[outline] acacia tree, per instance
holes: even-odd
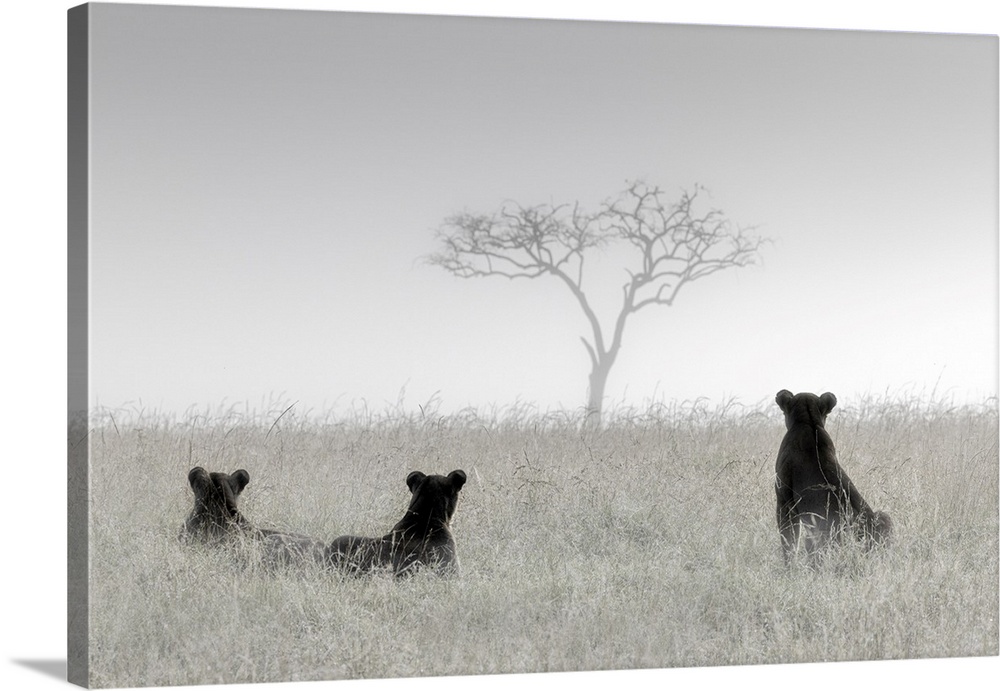
[[[617,197],[604,201],[596,212],[584,213],[578,204],[523,206],[507,202],[493,215],[463,213],[447,218],[436,234],[443,248],[427,260],[462,278],[500,276],[510,279],[552,276],[562,282],[574,296],[590,326],[591,338],[581,337],[591,363],[586,419],[592,426],[600,423],[606,381],[620,351],[627,318],[641,309],[655,305],[672,305],[682,286],[722,270],[755,263],[765,240],[733,224],[717,209],[698,214],[694,207],[702,188],[682,192],[677,202],[666,203],[662,190],[637,180]],[[623,267],[628,278],[621,287],[621,304],[611,329],[606,332],[584,290],[584,261],[589,252],[614,244],[621,243],[628,247],[631,265]]]

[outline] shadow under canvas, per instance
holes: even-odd
[[[67,659],[11,659],[12,662],[42,674],[48,676],[64,681],[67,679]]]

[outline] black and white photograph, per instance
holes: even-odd
[[[37,585],[60,618],[21,615],[58,642],[54,654],[8,643],[12,679],[100,688],[188,687],[261,688],[284,682],[375,683],[377,688],[465,688],[470,684],[693,686],[851,683],[995,677],[1000,644],[998,386],[998,24],[900,16],[847,22],[635,9],[541,3],[540,8],[275,3],[271,6],[94,2],[46,12],[62,62],[50,122],[61,128],[50,200],[54,225],[10,232],[47,233],[57,295],[26,315],[18,349],[46,350],[24,366],[14,354],[10,422],[46,413],[49,424],[21,429],[11,462],[15,534],[19,585],[57,568],[61,581]],[[43,368],[58,368],[41,407],[17,391]],[[12,306],[34,290],[30,267],[4,287]],[[60,504],[42,529],[29,527],[46,502]],[[62,330],[31,337],[43,314]]]

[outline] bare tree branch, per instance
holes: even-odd
[[[580,338],[590,358],[593,367],[597,367],[599,361],[593,346],[583,337]]]

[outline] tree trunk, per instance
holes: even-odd
[[[604,392],[613,359],[606,356],[599,361],[594,363],[589,377],[588,400],[586,412],[585,425],[589,428],[600,428],[602,417]]]

